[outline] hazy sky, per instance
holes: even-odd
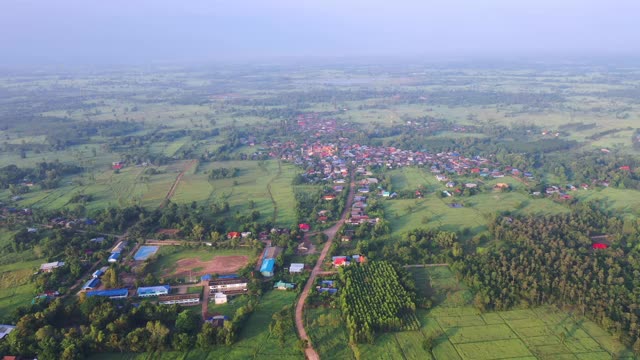
[[[469,55],[495,56],[531,54],[619,53],[640,54],[640,0],[378,0],[355,1],[343,0],[225,0],[174,0],[0,0],[0,65],[26,63],[110,63],[182,61],[197,62],[234,59],[242,60],[284,56],[305,57],[309,56],[348,57],[356,56]]]

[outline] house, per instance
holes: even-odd
[[[456,186],[456,183],[452,181],[448,181],[450,182],[447,182],[445,186],[448,188],[452,188]]]
[[[505,183],[497,183],[494,187],[494,189],[498,190],[502,190],[509,189],[509,184]]]
[[[108,268],[108,267],[105,266],[95,271],[92,275],[93,278],[100,278],[105,273]]]
[[[118,260],[121,254],[122,253],[116,252],[114,253],[113,253],[109,256],[108,261],[110,263],[116,263]]]
[[[165,305],[174,305],[172,304],[187,305],[198,304],[200,301],[200,294],[195,293],[193,294],[165,295],[158,296],[158,304]]]
[[[227,295],[221,292],[217,292],[214,296],[214,303],[217,304],[223,304],[227,303],[228,300]]]
[[[10,333],[15,329],[15,326],[9,325],[0,325],[0,339],[2,339]]]
[[[595,249],[607,249],[608,247],[608,245],[603,243],[594,243],[593,245],[592,243],[592,248]]]
[[[211,293],[215,293],[220,292],[227,294],[235,294],[246,293],[247,291],[248,280],[243,278],[220,278],[213,280],[209,281],[209,288]]]
[[[306,242],[302,242],[298,245],[297,250],[301,252],[305,252],[309,250],[308,246],[304,243]]]
[[[37,228],[35,228],[29,227],[28,229],[27,227],[27,232],[30,233],[37,233]]]
[[[57,262],[46,263],[41,265],[40,267],[40,271],[45,272],[50,272],[57,268],[64,266],[65,264],[64,262],[56,261]]]
[[[334,287],[334,280],[321,280],[320,282],[322,287],[327,287],[331,288]]]
[[[293,263],[290,265],[289,272],[292,273],[300,273],[304,271],[304,266],[306,266],[302,263]]]
[[[332,295],[336,294],[338,290],[337,288],[323,288],[319,287],[317,289],[319,293],[324,293],[326,292]]]
[[[305,223],[301,223],[300,225],[299,223],[299,230],[303,232],[308,232],[310,229],[310,225]]]
[[[123,163],[119,161],[115,162],[112,162],[112,169],[115,170],[119,170],[123,168]]]
[[[228,239],[241,238],[242,234],[239,232],[229,232],[227,236]]]
[[[271,258],[266,258],[268,259],[263,259],[262,264],[260,268],[260,271],[264,277],[271,277],[274,275],[275,259]]]
[[[436,179],[439,181],[446,181],[448,180],[447,176],[438,174],[437,176],[436,174]]]
[[[329,194],[331,195],[324,195],[323,198],[324,200],[329,201],[336,199],[336,197],[337,196]]]
[[[86,291],[87,290],[92,290],[96,288],[100,285],[100,279],[96,277],[94,277],[86,282],[83,286],[82,289]]]
[[[121,253],[124,249],[126,245],[126,242],[124,241],[120,241],[112,248],[111,253]]]
[[[361,255],[352,255],[351,258],[353,262],[358,263],[364,263],[366,260],[365,256]]]
[[[124,288],[119,289],[101,290],[87,291],[85,296],[90,297],[96,296],[103,297],[107,297],[110,299],[122,299],[127,297],[128,295],[128,289]]]
[[[334,256],[332,259],[333,265],[336,267],[349,265],[349,262],[347,256]]]
[[[329,219],[328,218],[327,216],[319,216],[317,220],[321,223],[327,223],[325,222]]]
[[[103,237],[96,237],[98,238],[93,238],[88,241],[96,243],[101,243],[106,239]]]
[[[164,295],[168,295],[170,290],[170,286],[168,285],[162,285],[158,286],[144,287],[139,287],[137,290],[137,296],[142,297],[147,297]]]
[[[288,290],[293,289],[295,288],[295,284],[291,283],[287,283],[282,281],[279,281],[274,284],[274,288],[280,290]]]
[[[352,237],[347,235],[343,235],[341,238],[341,241],[344,242],[348,242],[352,240]]]
[[[475,183],[467,183],[466,182],[465,187],[470,189],[477,188],[477,184]]]
[[[222,315],[216,315],[211,317],[204,321],[211,323],[214,327],[222,327],[224,326],[224,322],[229,320],[230,319],[226,316]]]

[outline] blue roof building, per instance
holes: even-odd
[[[103,297],[107,297],[111,299],[119,299],[126,298],[128,295],[128,289],[124,288],[122,289],[99,290],[98,290],[86,292],[86,296],[89,297],[98,296]]]
[[[163,295],[168,295],[168,294],[170,290],[170,286],[168,285],[163,285],[161,286],[143,287],[139,287],[137,290],[137,296],[142,297],[158,296]]]
[[[82,289],[85,290],[92,290],[99,286],[100,282],[99,278],[92,278],[83,285]]]
[[[113,263],[117,262],[121,254],[120,252],[115,252],[111,254],[108,259],[108,262]]]
[[[101,269],[99,269],[95,271],[92,275],[92,276],[94,279],[96,278],[100,278],[103,274],[104,276],[104,271]]]
[[[275,259],[271,258],[267,259],[264,259],[261,266],[260,271],[264,277],[271,277],[274,275]]]

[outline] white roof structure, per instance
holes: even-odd
[[[304,268],[304,264],[302,263],[293,263],[290,265],[289,272],[292,273],[297,273],[302,272]]]
[[[15,326],[7,325],[0,325],[0,339],[2,339],[15,329]]]
[[[56,268],[64,266],[65,263],[64,262],[56,261],[57,262],[46,263],[41,265],[40,268],[41,271],[50,271]]]

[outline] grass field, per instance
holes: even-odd
[[[43,261],[39,260],[20,262],[4,265],[0,265],[0,324],[8,319],[12,311],[18,307],[29,304],[35,295],[35,284],[30,282],[30,277]]]
[[[422,184],[432,193],[427,195],[422,199],[402,199],[385,201],[385,210],[393,232],[399,234],[421,227],[437,228],[450,231],[455,231],[465,228],[469,228],[473,234],[486,230],[486,216],[493,213],[506,210],[515,211],[524,214],[559,213],[568,211],[567,207],[546,198],[533,198],[525,192],[523,184],[511,178],[507,177],[499,181],[494,179],[487,181],[481,185],[482,190],[479,194],[469,197],[443,197],[439,194],[446,189],[443,183],[439,182],[429,173],[425,169],[417,168],[405,168],[389,171],[394,191],[405,190],[413,190]],[[497,192],[492,190],[493,186],[499,182],[509,183],[513,190],[505,192]],[[458,203],[465,205],[461,208],[453,208],[448,205]],[[468,181],[478,181],[472,179]]]
[[[273,159],[268,161],[237,161],[215,162],[201,165],[196,173],[185,175],[172,201],[179,203],[189,203],[193,201],[204,203],[227,201],[230,205],[233,213],[238,212],[244,214],[256,210],[260,212],[262,221],[269,220],[280,226],[291,226],[295,221],[293,189],[291,185],[293,177],[297,174],[298,170],[292,164],[281,164]],[[208,180],[208,175],[211,170],[220,167],[240,169],[238,177],[227,179]],[[250,206],[249,200],[253,200],[253,210]]]
[[[616,356],[620,358],[632,358],[632,354],[613,337],[594,323],[588,320],[550,306],[528,309],[483,313],[470,306],[471,297],[465,286],[457,282],[448,267],[433,267],[429,268],[410,268],[419,290],[434,295],[436,306],[429,310],[420,310],[419,314],[423,326],[420,332],[424,336],[435,334],[442,334],[436,341],[431,355],[436,359],[474,359],[523,358],[527,357],[543,359],[610,358]],[[429,358],[429,354],[422,352],[422,357]],[[406,332],[404,336],[410,336],[411,332]],[[561,333],[566,334],[563,342]],[[427,286],[427,278],[432,286]]]
[[[316,308],[306,308],[304,312],[305,320],[305,327],[311,340],[311,343],[322,359],[354,359],[354,355],[349,346],[347,346],[348,340],[348,336],[344,326],[342,324],[341,312],[337,309],[320,307]]]

